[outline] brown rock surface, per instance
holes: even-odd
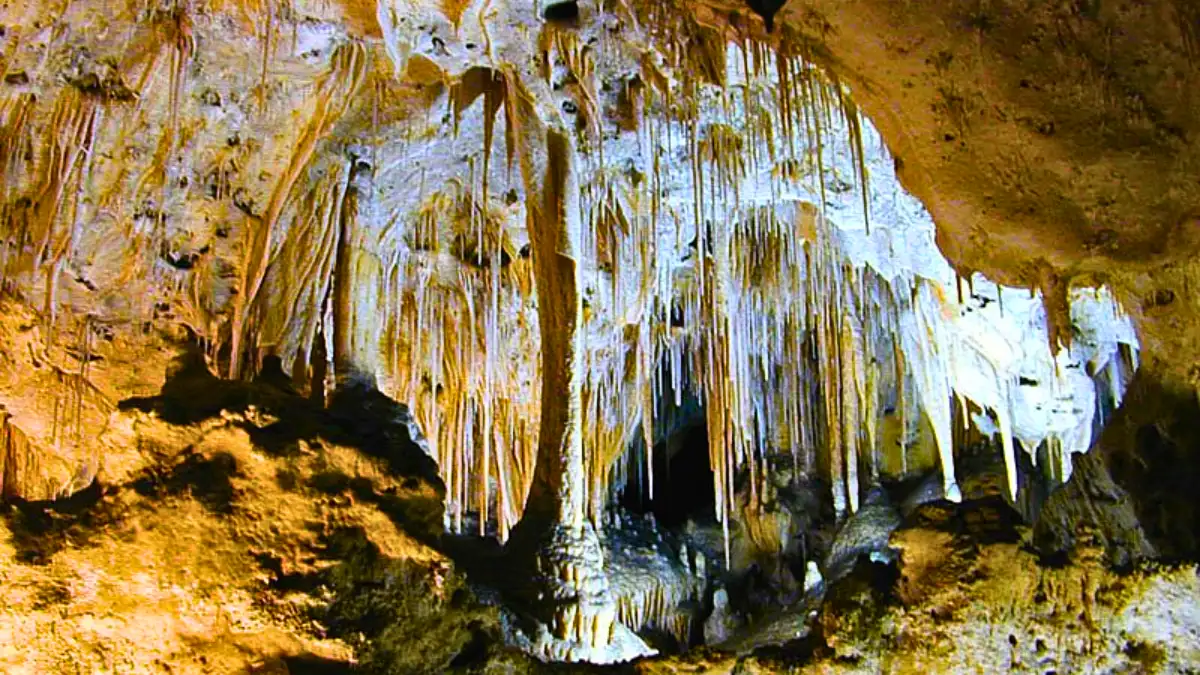
[[[1200,58],[1200,8],[1187,0],[1154,0],[1142,2],[1007,0],[980,2],[893,2],[886,0],[798,0],[787,5],[779,17],[820,48],[823,60],[853,85],[857,102],[880,130],[895,158],[901,182],[933,213],[943,254],[961,271],[979,271],[1006,284],[1051,290],[1057,283],[1108,281],[1119,289],[1125,306],[1136,318],[1153,367],[1185,380],[1200,357],[1196,336],[1196,296],[1189,283],[1200,240]]]

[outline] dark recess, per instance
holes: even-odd
[[[578,5],[575,0],[566,0],[564,1],[551,3],[546,6],[543,11],[543,17],[546,21],[573,24],[577,22],[580,14]]]
[[[650,496],[647,484],[629,485],[622,498],[622,507],[639,514],[652,513],[659,524],[668,528],[682,527],[689,519],[700,521],[712,518],[715,499],[712,470],[709,463],[709,447],[706,426],[702,423],[693,423],[671,434],[667,441],[656,443],[654,455],[654,495]]]

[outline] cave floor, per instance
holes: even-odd
[[[0,671],[8,674],[109,673],[497,673],[598,672],[589,666],[546,666],[503,645],[506,611],[466,570],[477,569],[488,544],[465,546],[442,535],[442,495],[428,463],[395,453],[385,417],[393,413],[387,400],[349,401],[358,418],[337,417],[338,400],[325,409],[299,396],[283,382],[234,383],[184,366],[167,338],[150,336],[141,344],[109,349],[91,371],[91,382],[114,406],[102,428],[86,429],[106,449],[95,482],[58,502],[10,500],[0,510]],[[1040,560],[1031,550],[1020,527],[1000,535],[979,509],[941,505],[891,534],[900,561],[882,575],[870,564],[832,585],[815,617],[781,613],[758,621],[740,653],[703,648],[605,669],[599,672],[684,673],[911,673],[1022,672],[1184,673],[1200,667],[1200,579],[1194,566],[1150,566],[1117,572],[1107,568],[1099,551],[1083,544],[1062,560]],[[37,338],[27,316],[13,310],[0,323],[0,347],[20,360],[47,351],[18,344]],[[0,363],[0,374],[35,372],[37,363]],[[814,627],[807,638],[773,646],[805,622]],[[47,391],[24,391],[26,398],[52,395]]]
[[[414,514],[427,486],[396,476],[386,463],[364,451],[318,439],[280,446],[253,440],[276,420],[252,409],[186,425],[172,424],[146,412],[128,412],[144,464],[117,483],[96,486],[58,504],[8,505],[0,529],[0,669],[7,673],[140,673],[557,672],[500,646],[498,609],[478,599]],[[741,656],[704,649],[615,669],[648,673],[811,672],[1184,672],[1198,660],[1200,612],[1194,608],[1200,587],[1194,568],[1155,568],[1117,575],[1081,549],[1071,560],[1045,565],[1016,543],[973,541],[971,525],[949,520],[897,531],[892,543],[902,551],[902,570],[887,588],[854,574],[832,590],[819,618],[818,641]]]

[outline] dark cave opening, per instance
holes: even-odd
[[[547,4],[543,10],[543,17],[546,21],[567,24],[574,24],[578,22],[580,13],[578,3],[574,0],[562,0]]]
[[[682,527],[689,519],[698,521],[712,519],[715,500],[712,470],[710,466],[707,428],[702,421],[677,430],[655,445],[653,494],[651,496],[649,481],[643,481],[636,487],[626,490],[626,507],[635,512],[652,513],[659,524],[667,528]],[[630,496],[636,501],[632,504],[628,503]]]
[[[637,440],[632,450],[628,481],[620,497],[620,505],[630,512],[641,515],[652,514],[660,525],[669,529],[682,527],[690,520],[701,522],[714,521],[715,491],[709,457],[709,441],[704,409],[697,399],[690,393],[681,394],[677,405],[673,393],[669,392],[658,401],[654,422],[652,462],[653,476],[653,491],[647,469],[643,441]]]

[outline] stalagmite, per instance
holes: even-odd
[[[585,471],[582,422],[583,352],[581,329],[582,301],[577,257],[581,238],[572,142],[552,120],[540,107],[547,97],[540,82],[524,80],[515,70],[505,74],[508,96],[504,105],[527,197],[527,217],[538,302],[542,371],[542,406],[534,476],[522,523],[537,549],[534,553],[540,584],[549,596],[542,600],[554,637],[565,645],[545,644],[543,655],[595,661],[624,660],[647,652],[643,644],[612,653],[617,606],[610,591],[596,529],[585,517],[587,484]],[[514,546],[527,545],[514,538]]]

